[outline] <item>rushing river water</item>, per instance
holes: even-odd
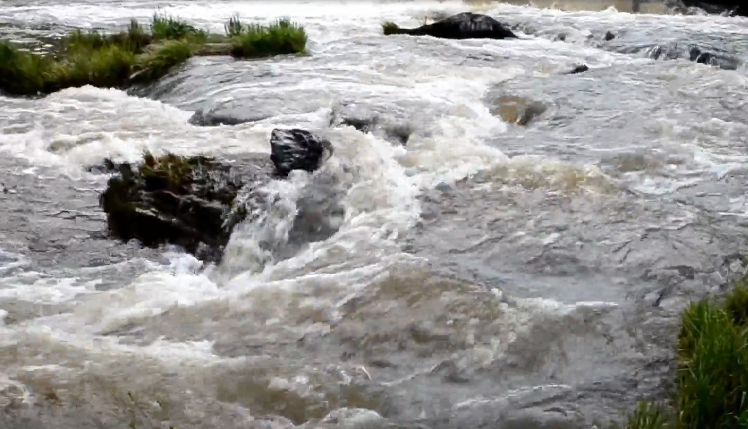
[[[134,17],[146,20],[158,8],[218,33],[233,12],[260,23],[285,15],[303,24],[310,35],[309,55],[247,62],[221,58],[197,58],[159,83],[136,94],[88,87],[65,90],[38,100],[0,98],[0,427],[5,428],[287,428],[295,426],[366,428],[573,428],[620,417],[639,400],[667,395],[672,338],[679,311],[687,300],[719,289],[741,265],[747,234],[748,88],[743,62],[748,55],[748,19],[737,18],[547,9],[502,4],[470,5],[454,2],[401,2],[75,1],[0,1],[0,33],[20,40],[62,33],[73,27],[117,28]],[[207,267],[176,249],[144,249],[109,239],[97,198],[108,177],[85,168],[105,158],[136,161],[145,149],[227,157],[269,152],[269,133],[275,127],[298,126],[330,138],[336,154],[315,176],[303,173],[267,186],[278,201],[259,224],[241,226],[234,232],[221,267]],[[486,12],[513,26],[521,40],[447,40],[380,35],[383,20],[414,27],[426,18],[466,10]],[[405,147],[349,127],[330,127],[330,117],[340,111],[379,117],[380,123],[412,132]],[[525,126],[507,123],[495,114],[499,98],[508,94],[545,104],[546,111]],[[255,119],[238,126],[198,127],[187,122],[197,108]],[[318,237],[294,217],[301,207],[330,230]],[[693,49],[712,55],[713,66],[694,62]],[[590,70],[580,74],[564,74],[583,62]]]

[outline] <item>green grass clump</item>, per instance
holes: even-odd
[[[184,39],[203,40],[208,36],[204,30],[200,30],[193,26],[182,21],[177,18],[163,14],[155,13],[151,19],[151,33],[155,40],[175,40]]]
[[[268,26],[253,24],[242,24],[238,17],[233,17],[225,27],[232,44],[231,55],[237,58],[256,58],[277,55],[301,53],[305,51],[308,38],[304,28],[286,19],[281,19]]]
[[[397,34],[400,28],[397,24],[388,21],[382,24],[383,34],[386,35]]]
[[[240,58],[253,58],[284,54],[300,53],[305,50],[307,37],[303,28],[285,19],[280,20],[268,26],[243,24],[237,16],[232,17],[225,27],[227,36],[211,35],[173,17],[156,13],[152,18],[149,32],[134,19],[126,30],[116,34],[107,34],[97,31],[74,31],[61,39],[55,52],[47,55],[38,55],[27,52],[8,42],[0,41],[0,92],[11,95],[32,96],[46,94],[67,88],[89,85],[105,88],[125,88],[135,84],[147,84],[162,77],[194,55],[230,55]]]
[[[150,34],[134,19],[125,31],[115,34],[105,34],[98,31],[87,31],[75,30],[60,40],[58,52],[47,55],[38,55],[23,51],[10,43],[0,41],[0,91],[13,95],[32,95],[47,94],[67,88],[89,85],[105,88],[124,88],[133,84],[144,83],[156,80],[168,73],[172,68],[184,62],[192,56],[206,38],[207,34],[174,18],[154,14]]]
[[[108,45],[98,49],[80,49],[73,52],[66,58],[52,64],[46,74],[47,79],[41,92],[50,93],[66,88],[90,85],[103,88],[118,87],[126,83],[131,72],[131,68],[135,60],[135,54],[126,48],[116,45]]]
[[[246,32],[247,27],[240,19],[237,15],[233,15],[229,20],[227,24],[224,25],[224,27],[226,34],[229,38],[234,38],[232,37],[240,36]]]
[[[673,413],[665,407],[643,404],[629,420],[627,429],[666,429],[748,429],[748,276],[746,276],[720,301],[704,300],[690,304],[683,314],[677,342],[678,367],[676,377],[676,391],[672,403]]]
[[[0,91],[18,94],[34,94],[42,90],[48,78],[48,74],[54,62],[51,58],[37,55],[21,51],[18,47],[4,41],[0,41]]]
[[[721,305],[706,300],[691,305],[683,315],[683,321],[678,340],[680,365],[677,378],[678,386],[676,405],[679,411],[679,420],[683,428],[748,428],[748,333],[745,315],[748,310],[745,306],[748,301],[748,290],[745,282],[741,282],[737,287],[728,294]]]

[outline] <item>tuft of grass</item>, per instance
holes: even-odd
[[[667,412],[667,408],[653,404],[642,404],[629,419],[627,429],[748,429],[748,276],[746,276],[720,301],[704,300],[690,304],[682,315],[681,326],[677,342],[678,369],[676,375],[676,392],[673,401],[674,413]]]
[[[722,305],[706,300],[690,305],[683,315],[682,325],[678,340],[678,351],[680,362],[677,377],[678,386],[676,402],[681,426],[688,428],[736,428],[743,427],[740,422],[748,419],[748,333],[745,322],[746,307],[748,292],[745,282],[741,282],[726,296]]]
[[[247,31],[247,26],[242,22],[237,14],[234,14],[224,26],[225,32],[227,37],[231,38],[243,35]]]
[[[383,34],[386,35],[397,34],[400,29],[398,25],[393,22],[388,21],[382,24]]]
[[[42,92],[49,73],[54,61],[48,57],[44,57],[21,51],[18,47],[4,41],[0,41],[0,92],[10,94],[36,95]]]
[[[172,40],[187,39],[204,40],[207,36],[206,32],[182,21],[178,18],[163,14],[156,13],[152,16],[150,25],[152,37],[156,40]]]
[[[277,55],[301,53],[305,51],[308,38],[304,28],[286,19],[281,19],[268,26],[253,24],[244,25],[237,17],[233,17],[226,26],[227,34],[230,30],[235,35],[231,37],[231,55],[236,58],[256,58]]]
[[[135,59],[135,54],[127,48],[112,44],[94,50],[82,49],[75,50],[66,58],[58,62],[53,63],[49,70],[43,92],[49,93],[70,87],[78,87],[89,85],[105,88],[118,87],[126,83],[131,72],[131,67]]]
[[[668,407],[664,404],[656,403],[641,402],[633,413],[627,418],[626,429],[674,429],[676,428],[672,413]]]

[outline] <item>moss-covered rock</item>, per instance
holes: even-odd
[[[109,180],[107,188],[100,198],[100,204],[106,213],[110,232],[114,236],[124,240],[138,239],[145,246],[154,247],[164,244],[174,244],[206,261],[218,261],[235,225],[246,217],[246,211],[243,205],[234,203],[237,195],[243,188],[260,186],[272,178],[273,171],[272,164],[264,157],[250,157],[234,164],[203,156],[185,157],[169,154],[159,157],[146,153],[141,164],[137,166],[128,163],[118,164],[107,161],[108,167],[118,172]]]

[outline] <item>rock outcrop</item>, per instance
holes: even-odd
[[[100,198],[100,204],[107,216],[109,230],[112,236],[124,240],[136,239],[149,248],[171,243],[207,262],[219,262],[234,227],[248,216],[246,204],[261,204],[262,195],[255,191],[271,180],[281,178],[296,169],[315,171],[332,153],[332,144],[306,131],[294,129],[284,130],[275,129],[271,138],[272,154],[269,160],[266,155],[252,155],[231,161],[202,156],[183,157],[172,154],[156,157],[146,152],[142,164],[115,163],[107,159],[100,171],[115,172]],[[241,194],[244,198],[236,199]]]
[[[385,35],[405,34],[416,36],[430,36],[439,38],[454,39],[496,39],[517,38],[517,36],[508,28],[497,20],[486,15],[465,12],[450,17],[438,22],[426,25],[413,29],[403,29],[394,24],[390,23],[385,24],[383,28]]]
[[[742,0],[682,0],[680,3],[687,8],[694,7],[701,9],[708,13],[718,14],[727,13],[734,16],[748,16],[748,5]],[[676,7],[681,5],[676,5]]]

